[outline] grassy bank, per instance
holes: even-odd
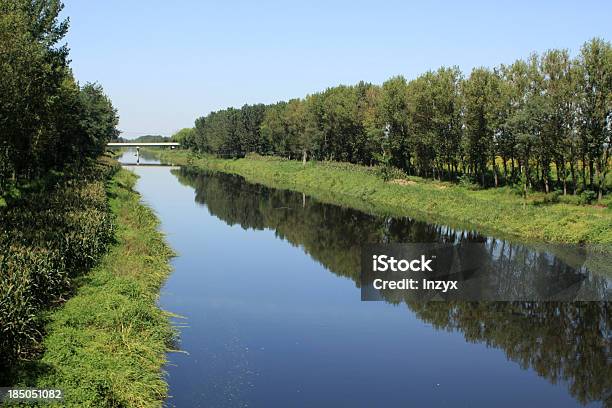
[[[90,270],[106,252],[114,239],[114,226],[105,187],[106,183],[118,168],[117,163],[106,156],[97,160],[87,160],[74,166],[67,166],[61,171],[52,171],[39,178],[19,183],[0,211],[0,382],[13,362],[37,354],[41,339],[43,322],[40,316],[43,311],[56,306],[72,295],[74,288],[74,279]]]
[[[60,307],[47,313],[42,357],[17,364],[13,385],[32,386],[43,388],[59,388],[64,391],[66,406],[160,406],[167,392],[167,385],[163,379],[162,366],[165,362],[165,353],[170,346],[173,336],[167,313],[159,309],[156,304],[160,288],[170,271],[169,260],[172,252],[157,229],[158,221],[153,212],[139,202],[139,195],[132,190],[137,176],[125,170],[120,170],[107,185],[110,209],[115,219],[116,241],[109,251],[93,269],[75,280],[76,293]]]
[[[521,240],[530,240],[564,243],[593,243],[612,244],[612,211],[609,207],[610,199],[599,205],[583,205],[568,203],[548,203],[546,196],[540,193],[532,194],[526,201],[509,188],[477,190],[449,183],[432,181],[414,177],[384,181],[373,168],[342,163],[317,163],[311,162],[304,166],[299,162],[272,158],[253,157],[235,160],[222,159],[199,155],[184,150],[166,151],[157,152],[166,161],[181,165],[187,165],[241,175],[249,181],[305,193],[326,202],[352,207],[368,212],[382,215],[405,216],[462,229],[476,229],[484,233]]]

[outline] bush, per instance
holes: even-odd
[[[545,204],[550,204],[559,203],[562,192],[557,190],[556,190],[552,192],[544,195],[542,202]]]
[[[574,205],[579,205],[581,201],[580,196],[570,194],[566,195],[561,195],[558,200],[562,203]]]
[[[379,177],[384,181],[388,181],[398,179],[404,179],[409,176],[402,170],[388,163],[384,163],[375,167],[375,174]]]
[[[479,190],[482,188],[481,187],[477,182],[474,177],[471,176],[466,174],[462,174],[458,179],[458,181],[459,185],[469,190]]]
[[[579,203],[582,204],[589,204],[593,203],[596,199],[597,198],[597,194],[593,191],[589,190],[586,190],[579,194]]]

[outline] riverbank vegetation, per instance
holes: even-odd
[[[97,159],[104,151],[106,142],[116,135],[117,114],[110,100],[96,84],[78,85],[68,65],[68,48],[60,44],[68,29],[68,23],[58,18],[63,6],[58,0],[14,1],[0,0],[0,198],[0,353],[0,364],[8,364],[36,353],[42,337],[40,312],[63,302],[74,290],[72,280],[94,266],[113,240],[114,231],[104,185],[118,166],[108,159]]]
[[[380,295],[388,302],[398,305],[404,304],[420,318],[437,328],[463,333],[467,341],[483,343],[502,350],[508,359],[516,362],[523,368],[530,367],[540,376],[556,384],[562,378],[570,393],[583,403],[605,400],[612,385],[611,368],[607,358],[609,346],[609,329],[612,325],[612,305],[608,302],[425,302],[416,291],[381,291]],[[215,172],[205,172],[185,167],[172,171],[180,182],[195,189],[195,201],[228,225],[249,229],[274,231],[275,236],[303,250],[332,273],[350,279],[359,287],[361,267],[361,243],[424,242],[431,240],[482,242],[483,237],[476,232],[453,230],[447,227],[419,222],[407,217],[379,217],[345,207],[329,205],[293,192],[268,188],[260,184],[247,183],[241,177]],[[482,294],[490,290],[508,290],[515,294],[537,291],[542,295],[562,281],[570,282],[583,265],[595,274],[584,282],[583,289],[605,292],[609,266],[608,257],[601,257],[598,265],[591,256],[585,258],[583,248],[545,245],[540,248],[491,238],[484,243],[476,258],[488,260],[483,263],[491,266],[490,284],[482,284]]]
[[[31,361],[23,360],[13,365],[11,385],[63,389],[67,405],[72,406],[160,406],[167,393],[167,385],[164,381],[161,368],[165,361],[165,353],[171,345],[173,335],[168,314],[160,310],[156,304],[160,288],[171,269],[168,262],[172,252],[157,229],[158,221],[153,212],[139,202],[140,196],[132,190],[137,176],[126,170],[120,170],[108,185],[109,207],[115,220],[116,240],[110,250],[90,272],[76,279],[72,285],[77,288],[73,296],[60,307],[46,314],[43,319],[46,323],[44,342],[41,344],[42,356]]]
[[[0,210],[0,328],[0,366],[5,368],[21,358],[29,358],[38,352],[43,333],[43,319],[41,314],[45,309],[62,303],[74,290],[73,280],[91,268],[105,252],[113,240],[114,229],[105,191],[106,180],[117,169],[110,159],[76,167],[63,173],[55,172],[27,186],[22,186],[19,197]]]
[[[169,271],[168,259],[171,253],[156,228],[157,220],[151,211],[139,204],[138,195],[131,190],[135,176],[120,170],[117,162],[104,155],[106,143],[118,136],[116,109],[98,84],[79,85],[69,68],[68,47],[61,43],[68,30],[68,21],[58,18],[63,6],[60,0],[0,0],[0,194],[0,385],[62,388],[68,406],[160,406],[166,392],[161,369],[172,333],[167,316],[156,307],[157,292]]]
[[[162,159],[180,165],[191,166],[241,175],[251,182],[302,192],[326,202],[350,207],[374,214],[412,217],[433,223],[448,225],[457,229],[476,230],[498,236],[506,236],[517,239],[565,243],[612,243],[612,211],[607,207],[564,202],[551,203],[546,201],[546,193],[534,193],[526,200],[508,187],[482,190],[447,182],[442,182],[411,176],[394,177],[386,181],[380,168],[333,162],[310,162],[304,167],[300,162],[272,157],[250,156],[240,159],[223,159],[210,155],[199,155],[192,152],[166,150],[158,153]],[[609,205],[609,197],[603,200]]]
[[[527,195],[532,191],[545,191],[555,201],[559,195],[579,195],[583,201],[601,200],[612,185],[609,175],[612,144],[612,47],[609,42],[595,38],[585,43],[575,58],[566,50],[553,50],[492,69],[482,67],[474,69],[466,78],[457,67],[445,67],[425,73],[410,82],[398,75],[379,86],[363,82],[353,86],[338,86],[301,98],[269,105],[259,104],[221,110],[198,118],[193,129],[180,131],[175,138],[194,151],[228,157],[241,157],[249,153],[290,158],[348,162],[355,164],[392,166],[412,176],[484,187],[512,187]]]

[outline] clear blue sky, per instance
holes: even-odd
[[[99,1],[65,0],[64,16],[70,16],[71,26],[67,41],[71,51],[72,67],[79,81],[99,81],[120,111],[120,129],[127,131],[124,136],[130,138],[146,133],[169,135],[180,128],[192,126],[195,118],[221,108],[259,102],[268,103],[306,95],[339,84],[351,84],[361,80],[379,83],[399,73],[410,79],[430,69],[457,64],[466,74],[475,66],[494,66],[552,48],[567,48],[575,55],[583,42],[596,35],[612,41],[612,1],[467,1],[461,2],[357,1],[203,1],[193,0],[161,1],[111,0]]]

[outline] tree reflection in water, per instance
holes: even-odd
[[[584,270],[584,255],[580,250],[558,254],[536,250],[528,246],[482,236],[473,231],[457,231],[447,227],[420,222],[407,218],[380,217],[347,208],[322,203],[298,193],[248,183],[238,176],[188,169],[172,170],[181,183],[195,188],[197,202],[205,204],[211,213],[230,225],[238,225],[246,229],[272,229],[277,236],[300,248],[334,274],[351,278],[359,287],[361,245],[367,243],[420,242],[483,242],[493,267],[496,286],[510,290],[521,290],[520,285],[545,289],[557,280]],[[411,296],[398,297],[396,293],[381,293],[386,302],[403,303],[421,319],[442,330],[460,331],[468,342],[481,342],[504,351],[507,357],[525,369],[530,368],[552,383],[566,382],[572,395],[582,403],[602,401],[605,406],[612,406],[612,355],[611,350],[612,316],[609,302],[422,302]],[[592,291],[606,291],[608,279],[591,274],[587,283]]]

